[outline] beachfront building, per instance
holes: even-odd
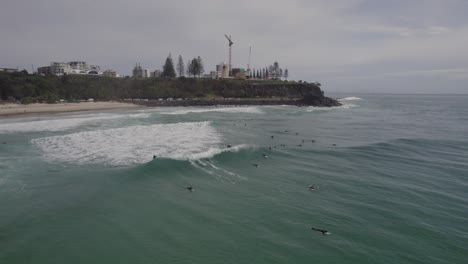
[[[115,70],[109,69],[107,70],[105,70],[102,74],[103,76],[110,77],[119,77],[119,76]]]
[[[157,78],[159,78],[160,77],[162,72],[160,71],[162,70],[155,70],[154,72],[153,70],[150,74],[150,77]]]
[[[38,67],[37,69],[37,73],[43,75],[50,75],[52,74],[51,67],[52,66],[44,66],[42,67]]]
[[[203,73],[202,78],[211,79],[216,79],[217,77],[217,72],[215,71],[210,71],[210,73],[204,74]]]
[[[151,74],[149,69],[145,69],[141,67],[140,63],[136,64],[132,72],[132,76],[136,78],[149,78]]]
[[[143,78],[149,78],[150,77],[150,73],[149,69],[143,69]]]
[[[101,74],[101,71],[100,66],[94,65],[89,65],[84,61],[70,61],[72,62],[68,62],[68,64],[72,70],[71,74]]]
[[[82,61],[73,61],[68,63],[71,68],[76,71],[80,72],[84,72],[88,71],[88,66],[86,62]]]
[[[216,66],[216,78],[229,78],[229,74],[230,68],[229,70],[229,65],[223,62],[217,65]]]
[[[18,72],[18,69],[14,68],[0,68],[0,72],[10,72],[8,73]]]
[[[67,63],[63,62],[51,62],[50,66],[38,67],[38,73],[46,75],[51,74],[55,75],[74,74],[80,74],[101,75],[102,73],[99,66],[93,65],[89,65],[83,61],[72,61]]]
[[[58,75],[62,75],[71,73],[72,71],[71,67],[66,63],[62,62],[52,62],[50,66],[51,68],[51,74]]]
[[[245,69],[241,68],[233,68],[232,70],[232,74],[234,78],[239,79],[246,79],[247,77],[247,71]]]

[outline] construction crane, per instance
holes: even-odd
[[[225,36],[229,42],[229,75],[231,75],[232,65],[231,67],[232,53],[232,47],[230,47],[234,44],[231,39],[231,36],[227,36],[225,33]]]
[[[249,55],[247,67],[247,71],[250,72],[251,58],[252,47],[250,45],[249,47]]]

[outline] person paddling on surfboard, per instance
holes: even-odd
[[[311,229],[315,231],[320,232],[324,235],[328,235],[331,233],[325,230],[312,227]]]

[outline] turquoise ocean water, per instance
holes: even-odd
[[[430,95],[362,95],[339,95],[344,106],[336,108],[301,108],[288,106],[173,108],[122,110],[0,119],[0,263],[305,263],[468,263],[468,96]],[[326,236],[312,231],[311,226],[328,230],[331,234]],[[196,191],[188,192],[186,186],[193,186]],[[316,191],[307,190],[312,183]]]

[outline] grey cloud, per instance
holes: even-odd
[[[277,0],[239,1],[166,1],[144,0],[127,1],[117,0],[77,0],[73,1],[43,0],[3,0],[0,12],[0,32],[2,36],[0,55],[0,67],[17,67],[29,69],[31,64],[44,65],[54,61],[84,60],[128,75],[135,62],[141,62],[144,67],[151,69],[160,68],[169,52],[175,57],[182,53],[185,60],[200,55],[205,61],[205,69],[213,69],[216,63],[227,60],[227,44],[223,34],[231,34],[235,43],[233,47],[233,64],[246,68],[249,46],[253,46],[252,67],[263,67],[278,59],[281,66],[289,68],[292,78],[313,81],[320,80],[326,89],[339,91],[344,90],[380,88],[382,92],[388,92],[388,87],[379,84],[383,82],[395,82],[388,73],[468,68],[468,53],[464,52],[464,47],[468,46],[468,20],[464,15],[468,7],[467,1],[455,0],[440,1],[434,0],[394,1],[355,0],[281,1]],[[404,76],[416,85],[410,89],[422,92],[432,90],[426,75]],[[439,82],[457,92],[464,88],[458,80],[444,76]],[[364,76],[376,73],[380,78],[342,81],[349,76]]]

